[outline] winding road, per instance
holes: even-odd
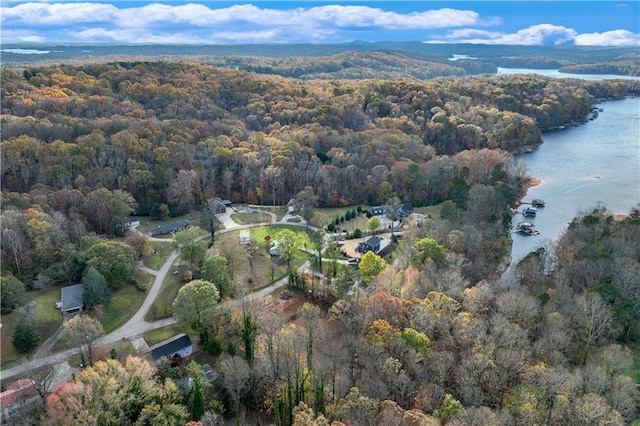
[[[97,340],[97,343],[104,345],[121,340],[139,340],[145,332],[176,323],[176,319],[172,317],[150,322],[144,320],[145,316],[159,294],[165,277],[173,267],[178,257],[178,251],[173,251],[166,259],[160,270],[155,271],[143,266],[138,267],[156,276],[140,308],[125,324]],[[45,364],[54,365],[55,376],[53,382],[53,386],[71,380],[74,373],[79,370],[70,367],[67,361],[69,357],[77,353],[77,349],[70,349],[50,354],[50,350],[57,340],[61,328],[34,354],[33,358],[11,368],[0,371],[0,379],[4,381],[14,376],[21,375],[32,369],[40,367]],[[232,220],[229,212],[219,216],[219,218],[226,228],[216,232],[219,234],[252,227],[282,225],[306,227],[306,222],[296,223],[288,222],[289,216],[285,216],[281,221],[275,221],[275,214],[269,213],[274,220],[270,222],[244,225],[239,225]],[[287,285],[288,277],[284,277],[263,288],[234,301],[236,305],[261,298],[282,287]],[[306,262],[299,270],[306,269],[310,266]],[[309,229],[319,229],[309,225]],[[165,238],[161,241],[170,241]]]

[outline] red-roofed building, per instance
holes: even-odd
[[[13,411],[24,405],[37,401],[40,397],[36,387],[36,382],[31,379],[24,378],[12,383],[4,392],[0,393],[0,408],[3,420],[7,419]]]

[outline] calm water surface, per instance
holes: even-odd
[[[540,184],[529,189],[522,201],[526,202],[538,197],[546,201],[546,207],[538,209],[537,217],[525,220],[533,223],[540,232],[540,236],[525,236],[513,233],[512,262],[504,276],[513,275],[513,266],[528,253],[555,240],[564,232],[568,223],[579,213],[588,211],[599,205],[604,205],[611,213],[627,213],[640,202],[640,98],[629,98],[622,100],[609,101],[596,105],[603,109],[598,118],[581,125],[543,134],[544,144],[529,154],[522,154],[515,157],[528,165],[531,176],[541,180]],[[513,220],[513,225],[525,219],[518,213]]]

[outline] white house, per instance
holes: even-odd
[[[189,356],[193,353],[193,345],[188,335],[182,333],[155,345],[149,349],[153,362],[156,362],[162,358],[172,359],[178,356],[182,358]]]

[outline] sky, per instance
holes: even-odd
[[[192,0],[180,1],[54,0],[34,1],[0,0],[0,43],[41,42],[92,43],[227,44],[275,43],[341,43],[355,41],[419,41],[427,43],[460,43],[526,45],[576,45],[640,47],[640,4],[639,0],[625,1],[414,1],[205,1]]]

